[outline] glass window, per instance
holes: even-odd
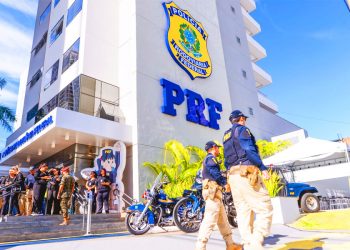
[[[51,1],[50,3],[46,8],[41,15],[39,19],[39,24],[43,23],[45,20],[47,16],[49,16],[51,9]]]
[[[79,96],[80,92],[79,85],[79,77],[75,79],[66,87],[58,94],[58,106],[69,110],[78,111],[79,109]]]
[[[57,60],[51,68],[45,73],[44,80],[44,90],[46,90],[53,82],[57,80],[58,76],[59,60]]]
[[[81,76],[81,92],[85,94],[92,95],[90,96],[95,96],[95,90],[96,80],[93,78],[86,76],[82,75],[84,76]]]
[[[35,73],[30,81],[30,82],[27,83],[30,85],[30,89],[32,87],[38,82],[42,75],[42,68],[40,69]]]
[[[46,43],[47,39],[47,32],[45,32],[43,36],[38,43],[33,49],[32,52],[32,56],[35,56]]]
[[[67,15],[67,22],[66,26],[68,26],[75,17],[81,11],[83,3],[83,0],[75,0],[71,6],[69,7]]]
[[[80,106],[79,111],[82,113],[94,116],[95,102],[95,98],[92,96],[84,94],[81,94],[80,97]]]
[[[61,34],[63,30],[63,16],[53,28],[52,27],[50,38],[50,44],[53,44]]]
[[[28,111],[27,114],[26,121],[28,122],[33,119],[36,115],[38,111],[38,104],[36,104],[33,108]]]
[[[72,64],[78,60],[79,56],[79,52],[80,38],[64,53],[63,57],[62,72],[62,73],[66,71]]]
[[[119,91],[118,87],[114,86],[115,85],[108,84],[103,82],[102,85],[101,99],[109,102],[116,103],[118,102],[119,95]]]
[[[56,5],[61,1],[59,0],[54,0],[54,7],[58,6]]]

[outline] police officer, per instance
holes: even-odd
[[[61,201],[60,202],[61,210],[63,218],[63,222],[60,225],[64,226],[69,224],[68,208],[70,207],[71,199],[74,190],[74,186],[75,180],[72,176],[69,175],[70,170],[68,166],[65,167],[61,169],[62,176],[57,197],[57,199]]]
[[[205,209],[204,218],[200,227],[196,246],[196,250],[206,250],[206,245],[215,226],[218,225],[220,232],[226,243],[226,250],[238,250],[243,248],[241,246],[234,243],[232,237],[232,232],[229,225],[228,220],[222,200],[222,188],[227,185],[226,180],[221,174],[218,160],[216,158],[219,154],[219,145],[212,141],[208,141],[205,146],[205,149],[208,153],[203,163],[203,172],[202,170],[203,179],[202,183],[203,187],[202,196],[206,202]]]
[[[97,209],[96,213],[99,214],[101,214],[104,206],[104,208],[106,213],[108,214],[109,212],[109,207],[108,202],[109,198],[109,194],[111,187],[111,182],[109,176],[107,176],[107,173],[106,169],[102,168],[100,172],[100,176],[97,179],[97,184],[96,182],[97,188]]]
[[[263,249],[262,245],[265,236],[267,236],[270,230],[272,218],[272,209],[271,200],[258,172],[260,170],[264,179],[269,179],[269,175],[266,168],[263,164],[258,152],[255,139],[248,128],[245,126],[247,117],[240,110],[234,110],[230,115],[229,119],[232,124],[231,128],[225,132],[223,140],[224,148],[225,163],[228,173],[228,179],[237,213],[237,218],[238,226],[244,245],[244,249],[251,249],[256,250]],[[252,223],[254,213],[255,219],[253,226]]]
[[[47,173],[48,167],[46,163],[42,163],[39,167],[39,170],[35,172],[34,176],[35,182],[33,188],[33,211],[32,215],[43,215],[43,203],[46,190],[47,186],[47,182],[51,179],[48,172]]]
[[[46,215],[50,215],[52,214],[56,215],[59,214],[60,208],[59,202],[57,198],[59,187],[59,186],[61,179],[59,175],[59,170],[54,168],[49,171],[51,175],[51,179],[49,181],[47,185],[47,198]],[[53,210],[52,212],[52,208],[53,206]]]

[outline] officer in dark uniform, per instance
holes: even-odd
[[[59,186],[61,179],[59,175],[59,170],[54,168],[49,171],[51,175],[51,179],[49,181],[47,185],[47,198],[46,215],[52,215],[50,214],[58,215],[60,210],[59,200],[57,198],[58,194]],[[52,212],[52,208],[53,206],[53,210]]]
[[[47,186],[47,183],[51,178],[48,172],[47,173],[48,167],[46,163],[42,163],[39,167],[39,169],[35,172],[34,176],[35,182],[33,188],[33,211],[32,215],[43,215],[43,203],[46,190]]]
[[[96,212],[97,214],[101,214],[104,206],[104,208],[106,213],[108,214],[109,212],[109,204],[108,206],[109,195],[111,183],[109,176],[107,176],[107,172],[106,169],[102,168],[100,172],[100,176],[97,179],[97,210]]]
[[[232,124],[231,128],[225,132],[223,140],[224,147],[225,165],[228,172],[228,179],[237,213],[238,226],[244,245],[244,249],[252,249],[256,250],[263,249],[262,244],[265,236],[267,236],[270,230],[272,218],[272,209],[271,200],[259,174],[260,170],[264,179],[269,179],[269,175],[259,155],[255,139],[251,132],[245,125],[247,117],[240,110],[234,110],[231,114],[229,119]],[[254,212],[256,218],[252,226]]]
[[[229,225],[227,215],[222,200],[222,188],[227,184],[226,179],[221,175],[219,162],[216,158],[219,154],[219,145],[212,141],[208,141],[205,146],[205,149],[208,153],[203,163],[203,172],[202,170],[203,179],[202,183],[203,187],[202,195],[205,201],[206,201],[204,217],[200,227],[196,246],[196,250],[206,250],[206,245],[215,226],[217,225],[226,243],[226,250],[237,250],[242,249],[240,245],[237,245],[233,242],[231,229]]]

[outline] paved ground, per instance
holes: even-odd
[[[131,249],[152,250],[189,250],[194,249],[195,241],[198,234],[186,234],[177,230],[176,228],[170,228],[168,233],[158,228],[155,228],[148,234],[141,236],[134,236],[127,233],[123,233],[83,237],[39,241],[0,245],[0,249],[23,250],[60,250],[64,249],[75,250],[99,250],[110,249],[127,250]],[[274,225],[272,229],[272,235],[265,240],[265,249],[294,250],[350,250],[350,232],[309,232],[297,230],[286,226],[278,225]],[[215,231],[210,239],[207,250],[220,250],[225,249],[225,245],[218,231]],[[235,242],[240,240],[238,230],[233,231]]]

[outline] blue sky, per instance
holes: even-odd
[[[257,63],[272,75],[273,83],[262,90],[269,98],[279,105],[280,116],[289,120],[306,129],[310,136],[322,139],[337,139],[339,135],[343,137],[350,136],[350,110],[349,106],[350,82],[350,48],[350,13],[343,0],[257,0],[257,9],[251,14],[261,25],[262,32],[256,35],[255,39],[264,46],[267,51],[268,56]]]
[[[0,28],[1,32],[0,41],[0,77],[7,79],[7,86],[0,93],[0,102],[15,110],[16,107],[19,79],[21,74],[29,63],[30,54],[32,43],[33,31],[35,23],[35,18],[38,0],[0,0]],[[0,150],[3,149],[6,138],[10,133],[0,128]]]
[[[348,97],[350,90],[350,52],[349,48],[350,40],[350,13],[343,0],[257,0],[257,9],[250,14],[261,24],[262,32],[254,38],[266,48],[268,56],[257,63],[273,77],[273,83],[262,90],[272,101],[278,104],[281,116],[306,129],[311,136],[323,139],[338,139],[338,134],[344,137],[350,136],[350,111]],[[0,37],[0,76],[5,77],[8,82],[6,89],[0,92],[0,101],[15,110],[19,78],[29,61],[37,4],[37,0],[0,0],[0,29],[2,33]],[[5,139],[10,134],[0,128],[0,148],[4,147]]]

